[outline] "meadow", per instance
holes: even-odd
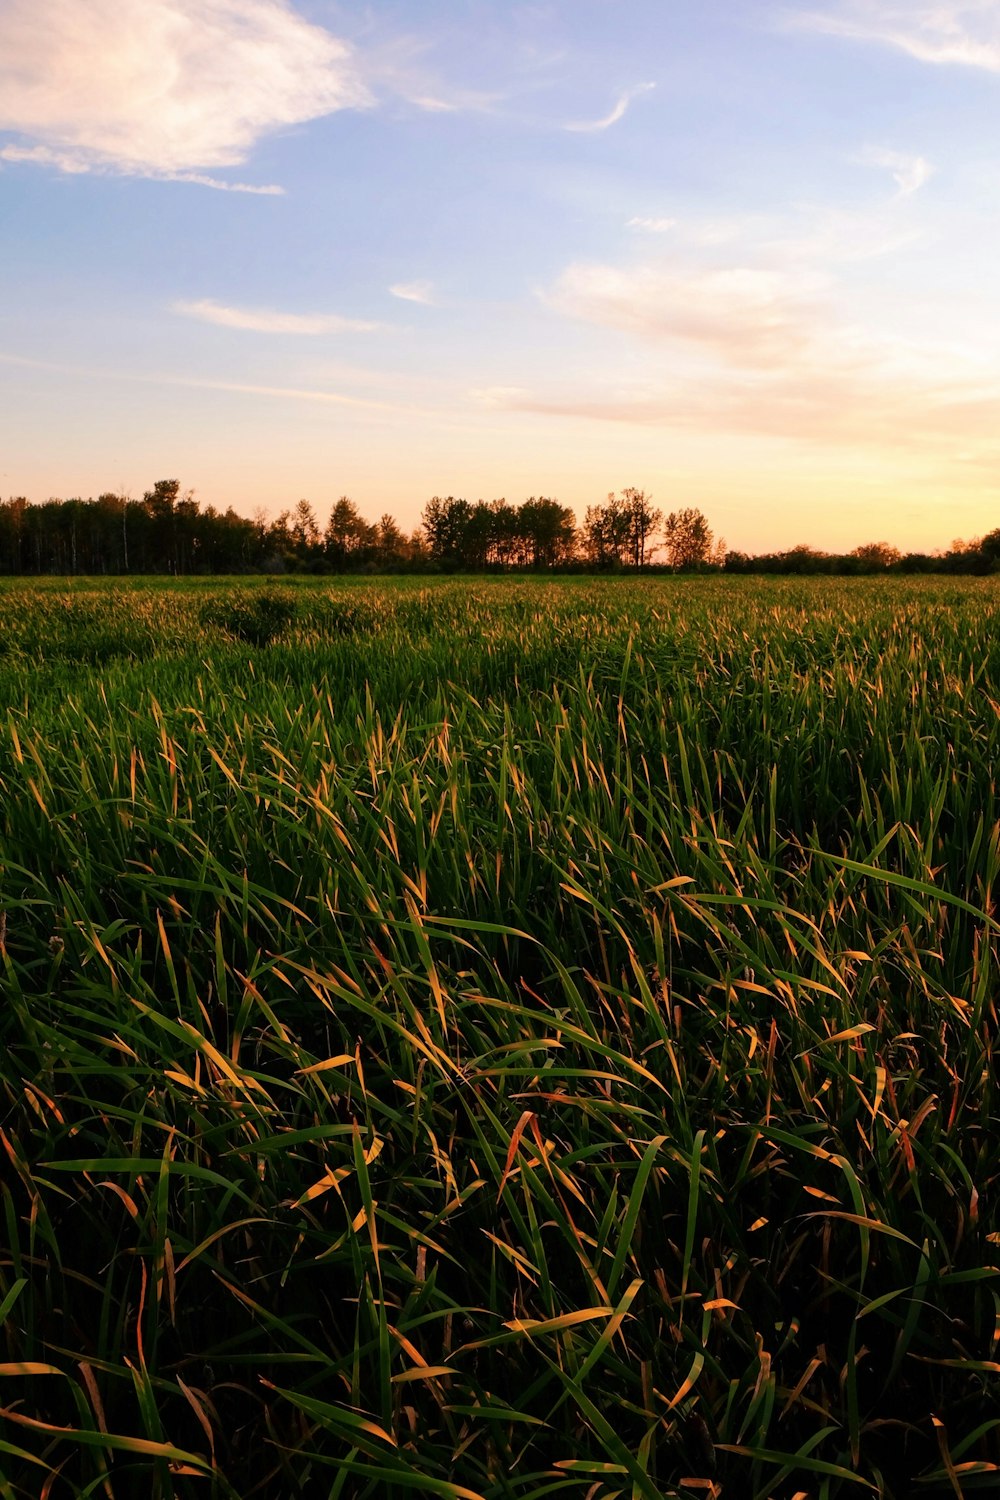
[[[0,586],[0,1496],[446,1498],[473,1500],[787,1500],[968,1495],[1000,1484],[1000,1086],[996,1077],[1000,846],[1000,584],[994,581],[715,579],[80,582]]]

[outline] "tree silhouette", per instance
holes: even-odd
[[[354,502],[346,496],[341,496],[333,506],[324,536],[326,559],[336,569],[345,569],[352,561],[360,561],[362,552],[373,544],[374,528],[363,518]]]
[[[651,539],[663,520],[662,513],[651,505],[651,497],[638,488],[628,488],[622,492],[621,505],[626,527],[626,542],[629,558],[634,568],[641,569],[646,563]]]
[[[704,516],[699,509],[689,507],[669,514],[664,521],[665,548],[670,565],[675,571],[691,567],[708,560],[712,545],[712,533]]]

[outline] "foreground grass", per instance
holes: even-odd
[[[993,583],[615,582],[0,589],[0,988],[0,1212],[0,1495],[219,1496],[743,1497],[960,1495],[997,1487],[1000,1299],[996,1048],[1000,592]]]

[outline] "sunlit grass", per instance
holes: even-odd
[[[0,587],[0,941],[3,1058],[0,1127],[0,1495],[225,1496],[739,1497],[959,1495],[998,1487],[1000,1277],[995,883],[1000,872],[1000,587],[991,582],[559,581]]]

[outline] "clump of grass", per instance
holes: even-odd
[[[271,589],[258,589],[251,591],[236,592],[221,600],[217,600],[207,607],[203,617],[207,623],[220,627],[232,638],[259,648],[268,646],[285,635],[296,616],[296,601],[291,595]]]
[[[998,1476],[999,1151],[996,1034],[1000,613],[993,583],[789,582],[622,582],[292,586],[296,635],[251,662],[201,612],[235,607],[255,586],[135,588],[126,601],[170,625],[162,653],[65,671],[60,658],[10,656],[0,666],[7,711],[0,733],[0,1213],[0,1469],[8,1494],[460,1496],[500,1500],[881,1495],[886,1500],[990,1490]],[[42,639],[56,629],[47,590],[0,591],[0,614]],[[350,610],[357,627],[341,640],[330,604]],[[85,593],[88,619],[109,606],[97,587]]]

